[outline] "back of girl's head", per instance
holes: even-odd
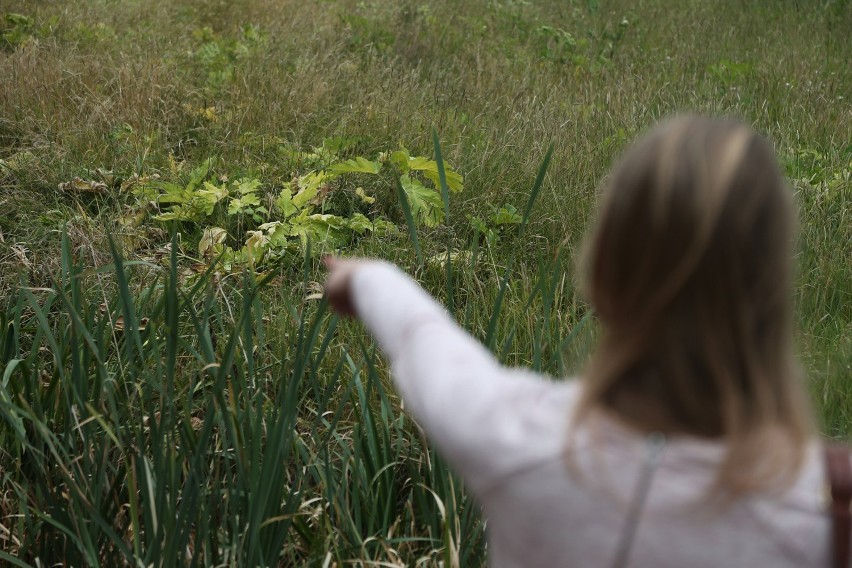
[[[613,410],[641,429],[659,429],[727,440],[730,450],[718,482],[733,493],[760,488],[795,473],[810,432],[809,412],[792,357],[790,290],[794,213],[792,199],[768,143],[741,122],[684,116],[663,124],[633,146],[613,171],[605,189],[597,223],[585,246],[585,291],[603,325],[603,339],[590,365],[581,413],[598,405]],[[770,438],[780,440],[768,453],[764,446]]]

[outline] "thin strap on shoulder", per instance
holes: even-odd
[[[847,568],[849,564],[850,552],[850,534],[852,534],[852,512],[850,508],[852,504],[852,465],[850,465],[850,453],[848,447],[837,445],[832,445],[825,448],[826,467],[831,497],[831,503],[830,507],[832,528],[832,537],[831,546],[834,568]]]
[[[646,450],[645,463],[640,475],[632,503],[627,516],[618,547],[613,563],[611,568],[624,568],[628,565],[629,555],[635,537],[642,511],[649,493],[653,476],[662,457],[666,444],[666,439],[664,435],[658,432],[653,432],[646,437],[645,444]]]

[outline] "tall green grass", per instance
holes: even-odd
[[[215,265],[193,278],[180,274],[177,239],[173,239],[167,268],[125,261],[113,245],[111,265],[86,270],[63,236],[60,272],[49,288],[33,289],[22,283],[1,314],[0,467],[4,492],[0,505],[5,528],[0,559],[21,567],[62,562],[72,565],[338,565],[353,561],[410,565],[420,562],[465,566],[484,564],[483,526],[477,507],[389,392],[385,367],[374,347],[352,323],[342,326],[322,302],[303,299],[316,269],[309,249],[304,256],[298,295],[284,300],[277,314],[259,293],[281,278],[273,273],[258,281],[248,273],[223,297]],[[510,282],[525,290],[523,309],[539,311],[538,325],[532,331],[533,367],[561,372],[559,354],[568,333],[558,307],[559,259],[543,261],[533,282],[517,278],[509,265],[489,284],[496,299],[490,309],[457,303],[468,323],[487,321],[484,338],[506,358],[519,331],[514,321],[501,331],[501,308]],[[472,260],[445,273],[443,290],[456,297],[479,263],[470,251]],[[544,177],[549,154],[537,177],[523,218],[525,227]],[[268,341],[272,332],[284,341]]]

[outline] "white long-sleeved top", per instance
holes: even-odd
[[[575,380],[553,381],[525,370],[507,369],[498,364],[489,351],[452,321],[444,309],[399,269],[385,262],[369,261],[355,269],[349,289],[357,313],[390,360],[392,376],[406,406],[438,450],[464,480],[481,505],[488,521],[489,561],[493,568],[538,567],[612,567],[647,460],[646,437],[608,418],[596,416],[595,427],[569,433],[569,423],[583,382]],[[782,496],[754,496],[720,508],[707,505],[706,495],[724,453],[724,443],[685,436],[669,438],[653,473],[625,565],[632,567],[829,567],[829,523],[824,493],[824,470],[819,443],[814,442],[796,483]]]

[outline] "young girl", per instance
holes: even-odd
[[[490,564],[495,568],[578,566],[688,567],[828,566],[830,553],[823,458],[792,352],[790,290],[794,216],[792,200],[768,143],[740,122],[684,116],[660,126],[635,145],[611,174],[594,230],[586,243],[583,267],[585,292],[602,324],[603,337],[581,380],[553,381],[527,371],[500,367],[490,352],[452,322],[441,306],[396,267],[380,261],[328,259],[327,297],[336,311],[362,319],[392,363],[392,373],[406,406],[479,501],[488,520]]]

